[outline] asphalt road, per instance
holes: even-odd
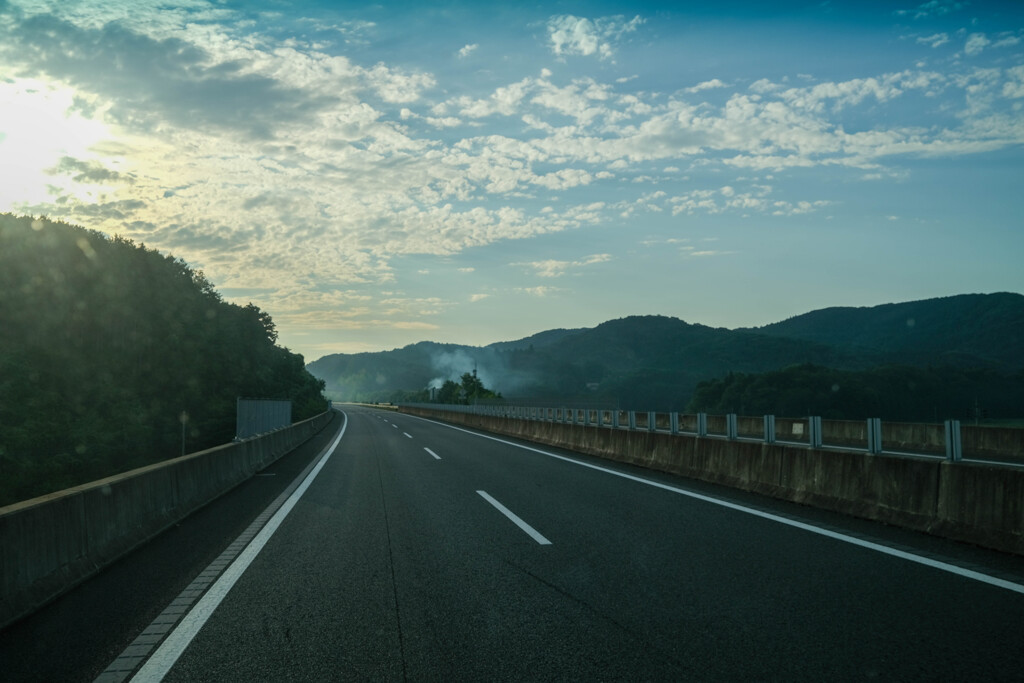
[[[489,438],[406,415],[346,406],[345,433],[314,479],[167,670],[167,681],[480,680],[1020,680],[1024,674],[1024,560],[553,449]],[[6,680],[92,680],[330,441],[326,434],[244,486],[30,619],[0,634],[0,676]],[[1008,587],[972,579],[969,571],[1011,582]],[[877,550],[874,543],[912,554],[910,559]],[[724,506],[687,493],[728,502]]]

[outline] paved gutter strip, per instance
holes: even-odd
[[[204,569],[96,679],[93,683],[120,683],[126,680],[145,659],[150,655],[195,603],[238,556],[300,485],[312,469],[320,462],[330,449],[329,444],[263,512],[256,517],[247,529]]]

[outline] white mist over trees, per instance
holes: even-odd
[[[941,415],[967,420],[978,414],[995,418],[1019,417],[1024,375],[1024,296],[1013,293],[963,295],[872,307],[823,309],[760,328],[732,330],[705,326],[663,316],[636,316],[609,321],[591,329],[545,331],[524,339],[478,347],[423,342],[387,352],[327,356],[309,365],[310,371],[327,382],[327,390],[341,400],[426,401],[424,386],[440,387],[475,368],[486,385],[509,400],[587,404],[638,410],[736,410],[783,414],[816,410],[823,415],[923,421]],[[825,395],[819,391],[823,377],[830,377]],[[830,391],[835,383],[844,390]]]

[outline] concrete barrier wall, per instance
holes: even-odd
[[[34,610],[264,468],[323,429],[330,421],[333,413],[329,412],[272,433],[158,463],[94,482],[0,508],[0,627]]]
[[[643,431],[634,431],[447,412],[418,408],[403,408],[403,412],[432,418],[723,485],[960,540],[1024,556],[1024,469],[977,463],[954,463],[928,458],[868,454],[864,452],[814,449],[793,444],[769,444]]]
[[[982,458],[987,457],[1014,456],[1024,459],[1024,429],[1016,428],[964,425],[961,431],[963,451],[969,456]]]

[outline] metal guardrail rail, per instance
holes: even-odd
[[[883,423],[880,418],[870,418],[857,425],[856,432],[863,437],[859,442],[849,436],[837,439],[835,434],[825,427],[834,424],[852,425],[856,421],[829,421],[823,424],[822,417],[781,418],[771,415],[756,417],[741,417],[735,414],[719,415],[629,411],[611,409],[534,407],[515,405],[463,405],[428,403],[404,403],[402,407],[515,419],[639,431],[645,431],[733,440],[758,441],[768,444],[804,445],[810,448],[844,450],[909,457],[939,458],[954,462],[967,461],[1020,467],[1024,467],[1024,453],[999,454],[1007,461],[965,456],[960,420],[946,420],[943,425],[925,425],[902,423]],[[906,432],[934,431],[928,445],[887,446],[886,442],[906,443],[897,439],[882,439],[886,428]]]

